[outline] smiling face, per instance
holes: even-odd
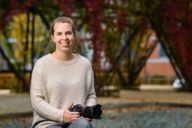
[[[56,51],[64,53],[72,53],[73,47],[75,40],[75,34],[74,32],[71,24],[67,22],[56,22],[53,27],[52,39],[56,46]]]

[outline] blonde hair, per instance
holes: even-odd
[[[67,22],[67,23],[71,24],[73,33],[76,38],[76,30],[74,22],[75,21],[71,18],[66,16],[62,16],[60,17],[59,17],[53,20],[53,21],[51,25],[51,35],[55,34],[54,33],[54,27],[55,23],[63,23]]]

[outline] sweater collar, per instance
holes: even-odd
[[[53,62],[57,63],[61,65],[71,65],[75,63],[76,63],[76,62],[80,57],[80,55],[79,54],[75,54],[75,57],[73,59],[66,61],[61,60],[54,57],[53,57],[51,53],[49,53],[48,56],[52,61]]]

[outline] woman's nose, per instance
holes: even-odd
[[[63,41],[64,40],[68,39],[67,38],[67,37],[64,33],[62,36]]]

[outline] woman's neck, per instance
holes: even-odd
[[[55,52],[52,53],[52,55],[56,58],[60,60],[67,61],[72,60],[74,58],[74,54],[72,53],[63,53],[55,51]]]

